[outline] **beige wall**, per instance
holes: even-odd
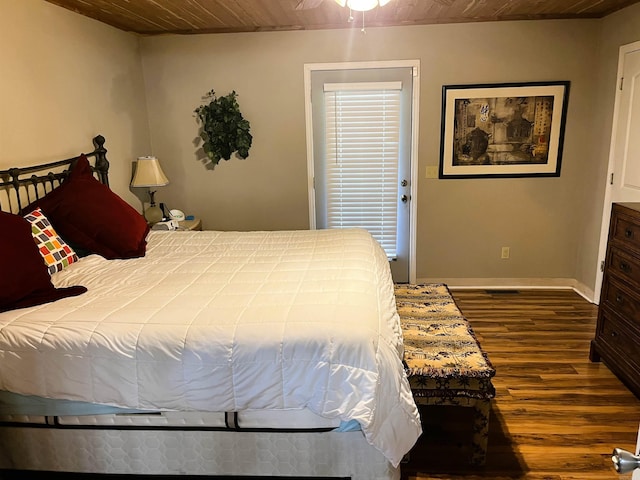
[[[597,51],[601,22],[595,20],[577,21],[508,22],[368,29],[366,35],[350,30],[156,37],[142,38],[142,53],[149,105],[152,144],[173,184],[159,192],[170,204],[202,217],[206,229],[292,229],[308,227],[303,79],[303,64],[316,62],[415,59],[422,61],[421,84],[417,251],[417,278],[444,279],[453,283],[469,278],[528,279],[575,278],[577,254],[586,217],[582,201],[586,177],[592,173],[585,165],[598,163],[592,129],[593,97],[596,91]],[[561,178],[430,180],[423,177],[427,165],[439,164],[441,86],[451,84],[532,81],[541,80],[568,80],[572,81]],[[248,159],[223,162],[211,172],[197,162],[192,141],[199,131],[192,113],[203,94],[212,88],[223,95],[235,88],[244,115],[251,123],[255,141]],[[511,260],[500,260],[501,246],[511,246]]]
[[[150,152],[149,133],[138,41],[137,37],[40,0],[0,0],[0,168],[40,163],[70,157],[92,149],[91,139],[97,134],[105,135],[111,169],[111,187],[139,209],[141,204],[128,188],[132,159]]]

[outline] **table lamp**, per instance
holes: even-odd
[[[169,181],[164,173],[157,158],[154,156],[137,157],[137,164],[133,179],[131,183],[131,187],[149,187],[148,191],[150,199],[150,206],[144,210],[144,216],[148,223],[153,224],[162,220],[163,216],[162,210],[156,205],[154,197],[156,192],[150,188],[168,185]]]

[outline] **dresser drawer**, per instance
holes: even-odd
[[[604,361],[611,370],[615,374],[640,398],[640,203],[615,203],[612,207],[606,258],[595,337],[591,343],[589,356],[592,361]]]
[[[628,363],[636,364],[640,362],[640,336],[636,330],[628,326],[624,320],[622,320],[606,308],[602,310],[599,321],[597,338],[598,342],[606,344],[609,349],[615,352],[618,357]]]
[[[620,243],[629,248],[640,250],[640,219],[637,211],[628,209],[620,205],[614,205],[612,219],[610,229],[610,239]],[[631,216],[635,213],[636,217]]]
[[[609,277],[603,281],[602,297],[601,302],[605,303],[610,309],[615,311],[620,316],[624,318],[632,325],[637,325],[640,329],[640,298],[627,286],[621,283],[613,277]]]
[[[608,272],[626,281],[634,284],[640,286],[640,259],[628,254],[616,247],[610,247],[608,258],[607,260]]]

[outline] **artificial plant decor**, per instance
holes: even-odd
[[[225,96],[217,97],[212,89],[202,98],[207,101],[195,110],[198,119],[201,127],[198,142],[202,141],[202,147],[208,159],[215,168],[221,159],[228,160],[235,151],[237,157],[244,159],[248,157],[253,138],[250,132],[250,123],[242,117],[236,98],[238,94],[234,91]]]

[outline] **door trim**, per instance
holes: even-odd
[[[605,261],[610,219],[612,200],[611,185],[610,181],[611,177],[614,173],[615,161],[615,149],[617,134],[617,118],[619,114],[622,92],[619,86],[619,83],[624,71],[624,59],[626,54],[640,49],[640,40],[630,44],[622,45],[619,49],[618,66],[616,77],[616,89],[610,145],[602,216],[596,275],[596,280],[594,288],[594,303],[599,305],[602,284],[604,275],[600,267],[601,263]]]
[[[310,229],[316,229],[316,221],[314,183],[313,132],[311,94],[311,75],[313,71],[330,70],[393,68],[412,68],[413,72],[412,92],[411,141],[410,167],[411,177],[410,193],[411,197],[409,219],[409,283],[416,283],[416,247],[417,213],[418,151],[419,117],[418,112],[420,87],[420,60],[381,61],[322,63],[304,64],[305,121],[306,125],[307,162],[308,184],[309,218]]]

